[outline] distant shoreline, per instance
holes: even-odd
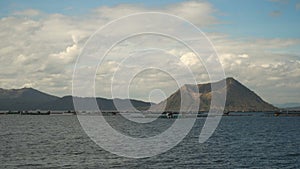
[[[125,112],[111,111],[103,111],[99,112],[91,111],[85,111],[79,112],[67,110],[68,111],[42,111],[38,110],[34,111],[0,111],[0,115],[95,115],[110,116],[114,116],[119,115],[124,113],[133,114],[139,114],[141,113],[146,116],[151,117],[151,115],[154,115],[161,114],[160,117],[162,118],[166,117],[167,118],[188,117],[195,117],[195,113],[197,117],[207,117],[209,112],[205,111],[193,112],[186,113],[184,112],[183,111],[181,115],[179,112],[172,111],[158,112],[145,111],[141,112],[133,112],[129,111]],[[285,111],[232,111],[224,113],[221,116],[253,116],[257,115],[276,116],[300,116],[300,111],[289,111],[283,110]],[[210,115],[213,116],[219,116],[221,115]],[[152,117],[156,117],[158,116],[154,116]]]

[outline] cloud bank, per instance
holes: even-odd
[[[132,13],[152,11],[164,12],[180,16],[188,20],[200,28],[209,28],[223,23],[215,15],[219,12],[210,2],[196,1],[188,1],[154,9],[150,9],[142,6],[125,4],[110,7],[104,6],[96,8],[83,16],[71,16],[60,14],[48,14],[32,9],[17,11],[6,17],[0,19],[0,66],[1,88],[8,88],[33,87],[44,91],[62,96],[71,93],[71,84],[73,69],[76,59],[88,38],[100,27],[112,20]],[[207,34],[215,46],[219,54],[221,62],[227,76],[233,76],[257,92],[265,99],[273,103],[292,102],[299,102],[300,91],[300,67],[299,50],[300,39],[263,39],[259,38],[245,39],[234,39],[221,32],[211,32]],[[165,54],[158,53],[155,59],[150,60],[155,64],[165,64],[175,69],[180,69],[180,66],[188,66],[195,71],[198,80],[205,82],[210,81],[200,59],[194,58],[194,54],[189,51],[179,48],[174,44],[161,41],[161,45],[169,45],[168,53],[177,57],[176,61],[166,59]],[[154,73],[150,71],[142,74],[134,80],[133,91],[133,97],[140,99],[148,100],[149,92],[159,86],[165,91],[167,96],[178,88],[169,76],[161,72]],[[106,63],[97,73],[96,82],[102,84],[97,90],[97,94],[104,97],[109,97],[110,87],[108,82],[121,61],[121,50],[133,50],[141,39],[139,41],[129,40],[112,50]],[[118,34],[113,34],[112,38],[118,39]],[[124,25],[124,30],[129,27],[134,25]],[[171,27],[175,30],[182,27]],[[198,39],[190,39],[196,43]]]

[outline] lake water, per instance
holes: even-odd
[[[300,168],[300,117],[274,117],[252,116],[224,116],[221,121],[216,131],[210,139],[203,144],[198,144],[198,137],[205,118],[198,118],[194,127],[189,134],[180,144],[163,154],[149,158],[141,159],[131,159],[117,156],[103,150],[90,140],[81,128],[76,116],[72,116],[52,115],[48,116],[14,115],[2,115],[0,118],[0,168],[273,168]],[[122,129],[122,121],[125,120],[117,116],[106,117],[116,128]],[[156,127],[164,129],[168,127],[173,120],[167,119],[160,119]],[[127,125],[123,132],[135,130],[143,136],[146,132],[151,135],[151,127],[148,126],[148,131],[136,130],[136,126],[131,128]],[[154,134],[158,130],[153,130]]]

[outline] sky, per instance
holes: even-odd
[[[232,76],[260,95],[265,100],[274,104],[285,103],[300,103],[300,0],[235,0],[185,1],[177,0],[155,1],[143,1],[139,0],[123,1],[96,0],[92,1],[73,1],[63,0],[59,1],[17,0],[1,0],[0,5],[0,70],[1,88],[11,88],[32,87],[59,96],[72,94],[72,76],[77,57],[83,49],[89,37],[102,26],[120,17],[139,12],[163,12],[184,18],[202,30],[212,42],[219,56],[220,61],[224,69],[226,76]],[[160,38],[148,36],[142,36],[138,38],[132,38],[121,43],[108,54],[106,59],[99,69],[95,80],[97,85],[96,94],[103,97],[111,97],[110,79],[122,61],[122,57],[126,52],[130,54],[134,49],[141,48],[141,41],[148,42],[151,38],[152,44],[143,43],[147,46],[164,46],[167,53],[177,57],[176,63],[171,62],[166,53],[137,52],[130,63],[124,63],[122,68],[127,71],[130,66],[142,62],[150,63],[147,59],[143,59],[139,62],[137,55],[143,58],[150,58],[152,65],[166,65],[178,72],[178,78],[186,77],[178,65],[188,66],[195,74],[197,82],[205,82],[209,80],[201,63],[194,54],[179,47],[176,43]],[[162,72],[152,70],[141,73],[132,80],[131,97],[148,101],[150,92],[160,87],[166,97],[178,88],[174,80]],[[182,29],[182,24],[174,25],[169,28],[171,33]],[[124,25],[122,30],[128,30],[135,26],[137,30],[141,25]],[[118,32],[109,37],[114,40],[120,39]],[[122,83],[126,81],[125,76],[120,76],[117,82]],[[153,101],[159,101],[163,97],[155,97]],[[153,44],[154,40],[165,44]]]

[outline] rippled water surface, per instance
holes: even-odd
[[[223,117],[216,131],[210,139],[203,144],[198,144],[198,137],[205,118],[201,118],[197,119],[195,126],[186,138],[178,145],[169,151],[160,155],[154,157],[142,159],[130,159],[117,156],[105,151],[99,147],[90,140],[81,128],[76,116],[64,116],[56,115],[46,116],[2,115],[0,118],[0,168],[273,168],[300,168],[300,117],[272,117],[250,116],[237,116]],[[145,131],[133,125],[126,125],[126,128],[121,128],[124,120],[117,116],[111,116],[108,120],[113,126],[123,132],[133,133],[137,133],[141,135],[151,135],[151,131],[156,134],[159,128],[165,129],[174,121],[167,119],[161,119],[152,130],[150,124]]]

